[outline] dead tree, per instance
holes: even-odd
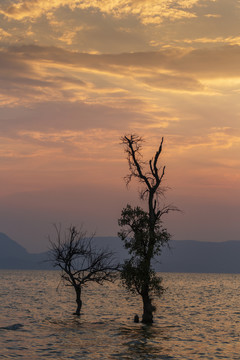
[[[154,257],[161,254],[162,247],[170,241],[170,235],[163,226],[162,220],[162,216],[173,210],[178,210],[175,206],[169,205],[165,206],[161,204],[161,199],[164,189],[161,185],[165,172],[165,166],[159,168],[159,160],[163,144],[163,137],[155,156],[147,163],[143,162],[141,152],[143,139],[136,135],[130,135],[121,138],[127,157],[130,172],[125,178],[127,186],[134,177],[142,184],[142,189],[140,193],[140,198],[147,201],[147,212],[140,207],[133,208],[129,204],[122,211],[121,217],[119,220],[119,224],[122,229],[119,233],[120,238],[124,241],[124,246],[129,251],[131,258],[125,261],[121,275],[124,283],[130,291],[138,294],[142,297],[143,305],[143,310],[142,323],[153,323],[153,312],[155,308],[152,304],[152,299],[151,295],[154,293],[161,295],[163,291],[161,280],[152,267],[152,261]]]
[[[77,308],[74,314],[79,316],[81,311],[82,305],[81,294],[82,296],[82,288],[91,282],[94,282],[102,285],[106,281],[113,282],[116,276],[116,272],[119,268],[119,265],[114,257],[113,252],[106,250],[100,249],[93,245],[93,237],[89,238],[86,238],[86,233],[81,230],[77,230],[75,226],[71,226],[63,235],[60,227],[55,226],[56,233],[56,237],[54,241],[50,240],[50,254],[53,265],[61,269],[61,277],[65,283],[73,287],[75,291],[76,295]]]

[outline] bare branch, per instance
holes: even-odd
[[[76,292],[78,306],[76,314],[80,316],[80,310],[82,305],[81,298],[81,288],[89,282],[95,282],[102,285],[104,281],[114,281],[114,273],[120,269],[120,266],[114,257],[114,253],[105,249],[96,248],[92,243],[93,237],[89,238],[86,238],[86,233],[71,225],[67,231],[62,236],[61,226],[55,226],[56,236],[55,241],[49,239],[51,247],[50,250],[52,264],[56,267],[59,267],[62,271],[61,277],[66,283],[70,283],[74,288]]]
[[[142,138],[134,134],[129,136],[126,135],[121,138],[122,144],[125,145],[125,151],[127,154],[128,163],[129,165],[130,175],[128,175],[128,180],[127,185],[130,182],[132,177],[136,177],[137,178],[141,181],[145,182],[145,183],[149,189],[150,188],[150,184],[148,178],[143,172],[143,163],[141,160],[142,155],[141,157],[140,151],[142,147],[143,138],[142,140]]]

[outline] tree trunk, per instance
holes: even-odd
[[[143,304],[143,308],[142,323],[148,324],[152,324],[153,322],[153,308],[151,298],[150,298],[148,293],[143,295],[142,296]]]
[[[75,313],[74,314],[78,316],[80,316],[81,306],[82,308],[81,293],[81,287],[77,286],[75,286],[76,298],[77,308]]]

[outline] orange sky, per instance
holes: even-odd
[[[52,223],[83,224],[89,232],[96,231],[96,235],[116,235],[118,230],[117,221],[123,206],[129,201],[137,204],[136,185],[132,184],[127,191],[122,178],[127,172],[127,165],[119,139],[122,135],[133,132],[146,137],[145,156],[151,158],[163,135],[165,139],[162,163],[167,167],[165,183],[171,187],[165,202],[173,202],[183,210],[183,214],[170,215],[165,222],[175,239],[188,239],[221,241],[239,239],[240,127],[239,123],[240,103],[240,3],[236,0],[85,0],[2,0],[0,6],[0,137],[0,229],[31,251],[46,250],[47,236],[52,230]]]

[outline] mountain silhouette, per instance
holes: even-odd
[[[240,241],[211,242],[187,240],[172,240],[170,243],[170,249],[165,248],[163,251],[158,263],[156,265],[156,270],[163,272],[176,272],[209,273],[240,273]]]
[[[47,252],[36,254],[32,254],[28,253],[26,249],[13,240],[4,233],[0,233],[0,269],[34,269],[38,270],[45,269],[50,269],[52,268],[51,264],[47,261],[49,257]]]
[[[3,257],[23,257],[28,255],[28,253],[25,248],[20,245],[16,242],[10,238],[5,234],[0,232],[0,258]]]
[[[160,272],[173,272],[196,273],[240,273],[240,241],[213,242],[209,242],[189,240],[172,240],[169,247],[163,248],[162,254],[154,264],[154,268]],[[34,254],[28,253],[26,249],[10,238],[5,233],[0,233],[0,269],[34,269],[38,270],[45,269],[54,269],[49,261],[49,252]],[[123,247],[121,240],[117,237],[95,237],[93,241],[96,247],[107,248],[116,253],[116,257],[122,262],[128,257],[128,253]]]

